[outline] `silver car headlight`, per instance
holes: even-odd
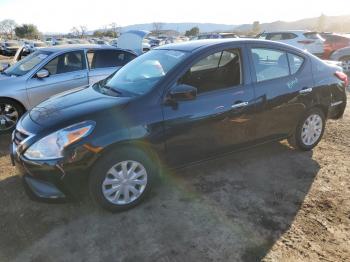
[[[43,160],[58,159],[63,157],[63,153],[65,148],[70,145],[76,142],[89,135],[93,130],[95,126],[95,122],[91,121],[85,121],[68,127],[55,132],[43,138],[36,142],[27,149],[24,155],[27,159],[34,160]]]

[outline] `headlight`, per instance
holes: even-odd
[[[93,130],[95,126],[95,122],[91,121],[87,121],[85,122],[79,123],[60,130],[53,133],[41,139],[35,143],[27,149],[24,155],[27,158],[31,160],[44,160],[57,159],[63,157],[63,152],[66,147],[72,144],[89,135]]]

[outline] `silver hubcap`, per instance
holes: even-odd
[[[350,59],[348,60],[346,60],[342,61],[342,65],[344,72],[350,72]]]
[[[303,125],[302,130],[301,136],[302,140],[305,145],[310,146],[314,144],[320,137],[322,132],[323,124],[322,118],[319,115],[315,114],[311,114],[305,121]]]
[[[4,131],[12,129],[16,124],[18,120],[19,116],[19,115],[17,111],[12,105],[8,104],[0,103],[0,131]]]
[[[127,160],[118,163],[109,169],[104,180],[102,184],[102,191],[105,198],[110,202],[117,205],[123,205],[131,203],[138,199],[144,191],[146,187],[147,183],[147,174],[146,170],[143,165],[135,161]]]

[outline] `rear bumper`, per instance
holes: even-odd
[[[346,106],[347,101],[345,100],[340,100],[342,101],[337,101],[332,103],[329,109],[328,114],[328,118],[331,119],[337,119],[341,118],[344,114],[344,113]]]

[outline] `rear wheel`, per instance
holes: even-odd
[[[97,204],[110,211],[114,212],[128,209],[136,205],[141,202],[149,191],[153,183],[153,179],[156,174],[156,170],[155,166],[152,162],[151,157],[141,150],[134,148],[122,148],[118,150],[112,151],[100,159],[94,167],[91,174],[89,182],[89,187],[90,195]]]
[[[0,134],[12,131],[15,127],[20,117],[23,115],[24,111],[23,107],[17,102],[10,99],[0,98]]]
[[[319,142],[322,138],[325,128],[325,116],[323,112],[318,108],[313,108],[306,113],[301,119],[294,133],[288,140],[290,145],[301,150],[306,151],[313,149]]]

